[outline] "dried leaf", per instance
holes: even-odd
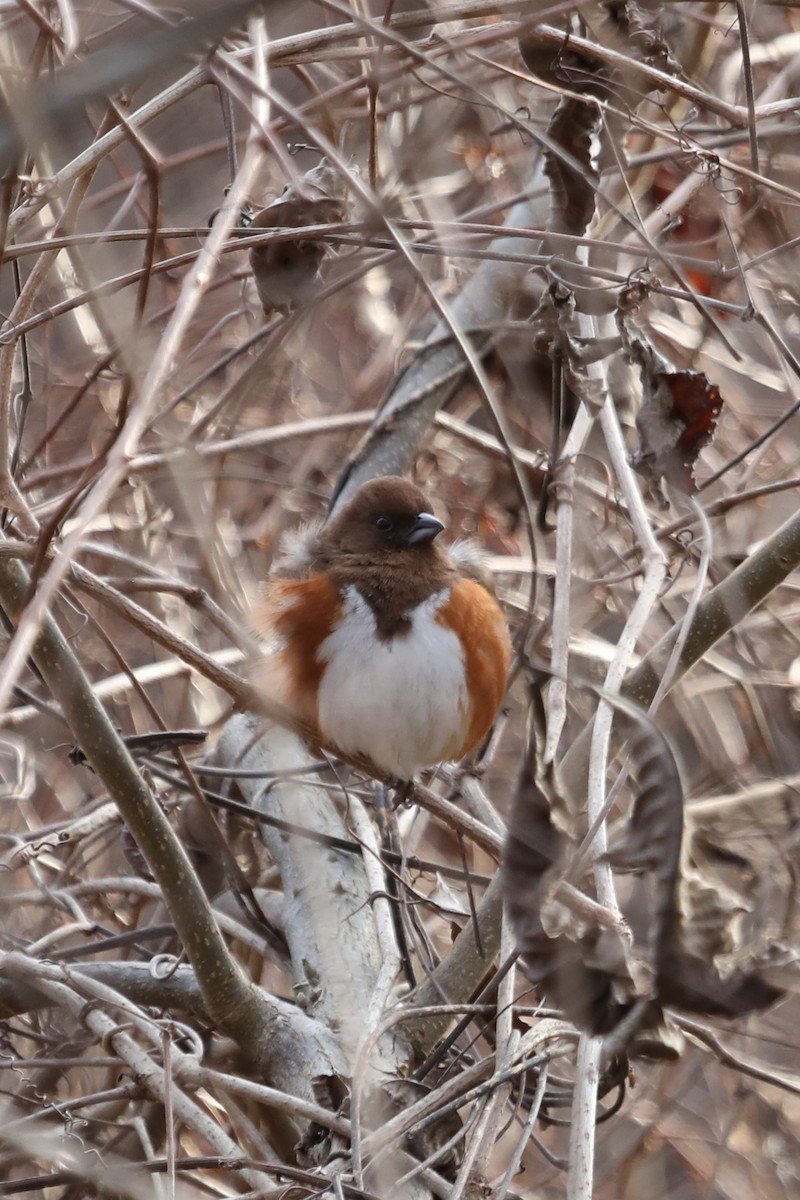
[[[712,438],[723,403],[718,388],[710,383],[704,373],[679,371],[678,372],[643,374],[644,397],[636,422],[640,438],[640,447],[634,458],[636,469],[657,482],[663,478],[684,493],[695,491],[693,468],[701,450]]]
[[[673,216],[662,236],[661,245],[692,256],[696,262],[682,264],[684,277],[694,291],[703,296],[711,296],[720,283],[719,276],[712,273],[711,269],[718,256],[718,241],[723,227],[718,209],[722,201],[717,190],[712,186],[708,186],[694,197],[691,205]],[[660,207],[669,201],[672,195],[690,173],[690,166],[671,160],[659,165],[648,193],[649,199],[654,207]]]
[[[504,848],[502,867],[505,904],[516,935],[518,949],[523,958],[522,970],[532,982],[542,982],[550,973],[554,943],[542,926],[541,913],[547,873],[560,859],[565,845],[565,839],[552,823],[550,802],[536,775],[536,743],[532,732],[528,753],[523,760],[514,793]]]
[[[312,297],[317,288],[318,270],[327,249],[320,240],[299,237],[256,246],[250,252],[250,262],[259,296],[265,313],[291,311]],[[348,210],[341,175],[324,161],[308,172],[296,183],[288,185],[280,197],[255,214],[250,223],[251,228],[260,230],[285,228],[298,229],[344,221]]]
[[[513,799],[502,865],[505,902],[517,939],[521,970],[577,1025],[599,1034],[612,1028],[627,1008],[617,1004],[614,991],[616,968],[622,963],[622,974],[626,974],[618,934],[584,923],[577,923],[566,913],[554,892],[562,873],[559,866],[567,841],[552,822],[550,793],[555,795],[555,782],[551,769],[543,768],[537,759],[536,740],[532,733],[528,756],[522,766]],[[601,970],[589,964],[601,956],[606,964]],[[541,703],[536,694],[534,708]]]
[[[723,978],[713,963],[706,959],[686,952],[676,944],[665,955],[658,983],[658,993],[660,1003],[686,1011],[708,1016],[738,1016],[769,1007],[782,997],[783,992],[766,981],[751,967],[734,970]]]
[[[592,143],[599,121],[598,112],[579,101],[564,97],[560,102],[550,123],[548,135],[561,151],[547,149],[545,153],[545,172],[550,180],[552,203],[548,229],[577,236],[584,233],[594,213],[596,200],[597,173],[592,154]]]
[[[626,837],[609,851],[608,860],[619,870],[645,872],[651,874],[654,894],[649,944],[653,972],[658,975],[665,946],[676,936],[679,920],[676,891],[680,870],[684,804],[682,784],[673,752],[662,732],[643,713],[636,715],[637,724],[630,748],[631,755],[638,764],[639,791],[633,806]]]
[[[649,918],[643,939],[635,936],[631,955],[616,930],[583,918],[576,921],[557,892],[561,874],[558,864],[565,842],[552,823],[550,802],[537,769],[534,742],[519,778],[512,807],[503,864],[506,905],[516,933],[521,969],[530,980],[539,985],[575,1024],[597,1035],[619,1029],[614,1042],[615,1052],[640,1046],[651,1056],[663,1005],[673,1005],[693,1012],[733,1015],[770,1005],[780,993],[760,976],[753,964],[732,963],[721,973],[711,954],[698,955],[692,921],[698,914],[691,901],[683,915],[678,902],[684,818],[684,797],[678,767],[667,739],[651,721],[625,700],[614,700],[635,726],[630,752],[638,766],[639,788],[624,837],[609,852],[608,859],[616,869],[645,876],[650,893]],[[672,1056],[674,1049],[662,1048],[662,1052]]]
[[[723,403],[719,390],[703,373],[675,369],[652,345],[646,333],[636,321],[636,315],[648,291],[646,281],[638,280],[623,291],[618,305],[617,319],[625,348],[632,361],[639,367],[642,381],[642,401],[636,420],[641,445],[633,456],[633,464],[650,482],[655,498],[665,507],[667,503],[661,492],[660,485],[662,478],[687,495],[695,490],[693,469],[700,452],[713,436]]]

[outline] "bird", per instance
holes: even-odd
[[[424,768],[463,758],[481,744],[492,726],[504,698],[511,655],[509,630],[474,549],[456,545],[449,552],[437,540],[445,525],[434,515],[424,493],[405,476],[384,476],[367,480],[329,521],[316,532],[304,533],[274,567],[252,621],[266,648],[254,682],[318,732],[321,744],[347,756],[367,758],[381,775],[398,783],[409,783]]]

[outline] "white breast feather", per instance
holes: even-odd
[[[354,587],[345,590],[343,617],[334,632],[319,646],[319,659],[328,663],[319,689],[319,723],[324,736],[347,753],[364,754],[399,779],[411,779],[421,767],[451,758],[460,747],[468,704],[463,656],[458,636],[433,620],[437,610],[449,599],[449,588],[432,596],[414,612],[408,634],[385,642],[377,639],[374,613]]]

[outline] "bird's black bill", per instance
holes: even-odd
[[[443,523],[433,515],[424,512],[419,514],[406,535],[406,540],[409,545],[419,545],[431,542],[444,528]]]

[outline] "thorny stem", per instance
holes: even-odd
[[[0,712],[5,708],[34,643],[42,620],[52,604],[56,592],[94,519],[108,504],[124,476],[129,462],[138,449],[139,440],[162,397],[162,390],[173,361],[198,306],[213,277],[220,251],[257,176],[263,154],[259,138],[255,136],[250,139],[240,170],[201,251],[183,285],[172,319],[164,333],[119,437],[109,453],[106,465],[75,514],[73,531],[62,541],[60,554],[40,580],[36,593],[23,613],[15,635],[7,649],[0,687]],[[253,102],[258,115],[266,115],[265,101],[258,94]]]

